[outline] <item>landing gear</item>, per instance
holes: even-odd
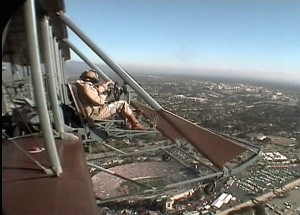
[[[166,153],[165,152],[162,156],[163,161],[169,161],[171,158],[172,157],[168,154]]]
[[[204,187],[204,193],[207,195],[212,195],[215,191],[216,193],[216,186],[218,184],[214,181],[210,182]]]

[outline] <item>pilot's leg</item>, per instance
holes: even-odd
[[[111,119],[111,118],[113,115],[111,110],[110,110],[111,108],[107,106],[102,106],[104,107],[94,107],[94,110],[91,116],[92,119],[95,120]]]
[[[118,105],[120,111],[119,111],[121,116],[125,117],[131,125],[131,129],[134,130],[148,130],[142,126],[136,118],[132,111],[127,102],[123,100],[119,100],[118,102],[117,100],[119,107]]]

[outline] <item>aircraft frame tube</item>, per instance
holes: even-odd
[[[123,79],[132,89],[134,89],[136,93],[144,99],[153,109],[157,111],[162,109],[162,107],[136,82],[133,78],[128,75],[126,71],[115,62],[104,52],[90,39],[74,24],[66,14],[61,11],[57,14],[65,24],[79,37],[101,58],[105,63]]]
[[[4,45],[6,41],[7,37],[7,35],[10,23],[10,19],[6,24],[5,27],[2,32],[2,54],[3,56],[4,49]]]
[[[50,125],[49,114],[47,108],[43,83],[42,73],[41,68],[40,61],[40,57],[37,32],[37,26],[35,14],[35,4],[34,0],[29,0],[24,3],[25,14],[24,12],[25,18],[25,24],[27,25],[26,32],[28,43],[29,50],[30,62],[32,69],[32,80],[34,87],[37,109],[40,119],[40,123],[42,131],[44,136],[45,146],[49,155],[49,158],[53,169],[56,173],[58,177],[62,172],[62,170],[57,151],[52,130]]]
[[[56,129],[56,131],[60,133],[64,131],[63,128],[62,124],[63,124],[62,120],[62,116],[60,114],[59,105],[57,97],[57,92],[54,77],[54,70],[53,65],[54,65],[53,61],[51,45],[50,33],[50,29],[49,22],[47,17],[44,17],[43,21],[42,22],[42,32],[44,49],[45,59],[45,66],[47,75],[47,79],[49,95],[51,108],[53,111],[54,121]]]
[[[93,69],[95,69],[101,77],[102,78],[106,81],[112,80],[105,75],[107,74],[105,74],[93,63],[76,47],[68,40],[67,39],[63,39],[63,40],[68,46],[69,47],[82,59]]]
[[[61,96],[62,94],[63,96],[63,87],[61,87],[63,82],[62,79],[61,75],[58,73],[57,72],[57,71],[61,71],[60,62],[59,58],[60,54],[58,44],[57,42],[53,42],[56,40],[54,38],[52,45],[53,45],[54,61],[54,65],[57,77],[57,88]]]

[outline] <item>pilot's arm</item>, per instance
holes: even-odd
[[[109,87],[109,85],[113,83],[111,80],[108,81],[100,85],[97,85],[96,87],[99,93],[103,93],[107,91],[108,91]]]
[[[96,88],[93,84],[89,83],[85,83],[83,86],[83,91],[84,95],[88,98],[93,105],[104,105],[106,100],[106,96],[108,95],[100,94],[100,92],[99,87]]]

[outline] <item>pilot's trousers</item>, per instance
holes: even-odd
[[[90,116],[93,120],[98,120],[109,119],[117,113],[123,112],[127,115],[130,116],[132,113],[132,111],[128,103],[124,100],[120,100],[111,103],[107,105],[99,106],[93,106],[93,111]]]

